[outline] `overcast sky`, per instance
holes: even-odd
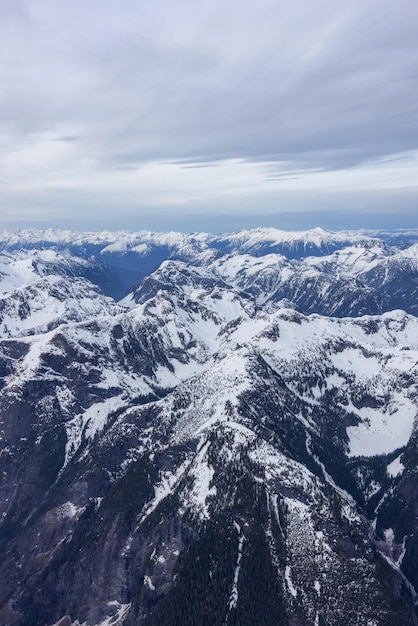
[[[142,228],[196,230],[228,230],[261,224],[285,228],[328,227],[418,227],[418,0],[271,0],[199,0],[70,0],[0,0],[0,227]]]

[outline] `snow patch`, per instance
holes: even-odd
[[[208,462],[207,457],[207,453],[209,446],[209,442],[205,442],[200,448],[190,470],[190,474],[194,479],[193,486],[189,492],[187,497],[192,507],[199,515],[201,519],[209,519],[209,513],[207,500],[211,496],[216,496],[216,487],[210,485],[214,475],[214,469]]]
[[[291,576],[291,569],[290,565],[286,565],[285,572],[285,578],[289,592],[295,598],[296,598],[298,593],[296,588],[294,587]]]
[[[367,407],[356,410],[362,421],[356,426],[348,426],[347,433],[349,438],[350,456],[364,456],[368,457],[383,454],[388,454],[398,448],[404,447],[408,442],[412,433],[417,414],[417,407],[412,401],[399,392],[395,392],[390,402],[382,409],[375,409]],[[399,464],[395,464],[394,469],[400,469]]]
[[[238,583],[241,564],[242,555],[245,536],[241,532],[239,525],[235,523],[235,526],[239,534],[238,547],[238,553],[237,560],[235,568],[233,582],[230,596],[229,605],[229,610],[236,608],[238,599]]]
[[[190,464],[190,460],[186,460],[183,464],[180,465],[174,473],[170,472],[163,472],[160,479],[160,483],[155,486],[154,491],[154,498],[149,502],[141,516],[140,524],[157,508],[157,507],[166,497],[173,493],[179,481]]]
[[[146,585],[150,590],[155,591],[155,587],[150,577],[146,575],[145,577],[144,575],[144,585]]]
[[[62,520],[68,518],[72,518],[76,516],[81,514],[85,509],[85,507],[78,507],[72,503],[73,502],[68,501],[56,509],[56,513],[57,519]]]
[[[393,478],[398,476],[402,474],[405,468],[403,464],[400,459],[402,455],[400,455],[394,459],[387,467],[387,472],[389,476]]]

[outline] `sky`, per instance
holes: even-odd
[[[418,0],[352,0],[342,3],[331,0],[246,0],[223,2],[216,0],[98,0],[62,2],[51,0],[0,0],[0,228],[50,227],[89,230],[113,228],[220,232],[258,226],[275,226],[279,228],[418,228]]]

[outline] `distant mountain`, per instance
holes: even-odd
[[[251,230],[244,230],[239,232],[218,237],[212,236],[207,237],[206,241],[225,252],[233,252],[248,253],[254,256],[262,256],[273,253],[281,254],[291,259],[298,259],[309,256],[321,256],[350,245],[355,244],[367,245],[373,241],[371,238],[358,232],[343,231],[339,232],[331,232],[316,228],[306,231],[283,231],[273,228],[259,228]]]
[[[240,625],[416,625],[418,506],[418,391],[417,244],[403,248],[359,233],[337,234],[316,230],[300,234],[262,229],[226,236],[141,233],[6,233],[1,237],[0,284],[0,623],[27,626]],[[135,284],[120,283],[118,303],[109,296],[126,261]],[[308,256],[300,256],[303,244]]]

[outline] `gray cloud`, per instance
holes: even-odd
[[[86,130],[86,141],[105,157],[118,160],[239,158],[263,160],[311,161],[321,167],[340,167],[378,156],[417,148],[418,13],[417,2],[384,0],[351,3],[344,9],[329,0],[310,4],[260,1],[256,13],[249,2],[232,3],[230,8],[214,3],[200,15],[186,2],[161,3],[159,15],[142,15],[135,1],[116,6],[110,2],[72,3],[64,8],[63,3],[31,1],[20,3],[22,12],[14,11],[14,28],[3,27],[11,58],[20,59],[7,69],[9,91],[1,99],[2,120],[14,124],[16,132],[59,131],[60,125]]]
[[[262,0],[225,3],[205,0],[196,6],[188,0],[163,0],[152,3],[101,1],[60,3],[49,0],[0,1],[0,37],[0,135],[5,138],[6,153],[16,146],[35,145],[41,137],[67,145],[74,163],[82,158],[98,171],[129,171],[151,161],[179,163],[188,168],[230,159],[277,164],[266,174],[266,179],[285,179],[303,174],[304,170],[329,171],[351,167],[418,149],[418,4],[413,0],[352,0],[344,5],[330,0],[317,0],[311,3]]]

